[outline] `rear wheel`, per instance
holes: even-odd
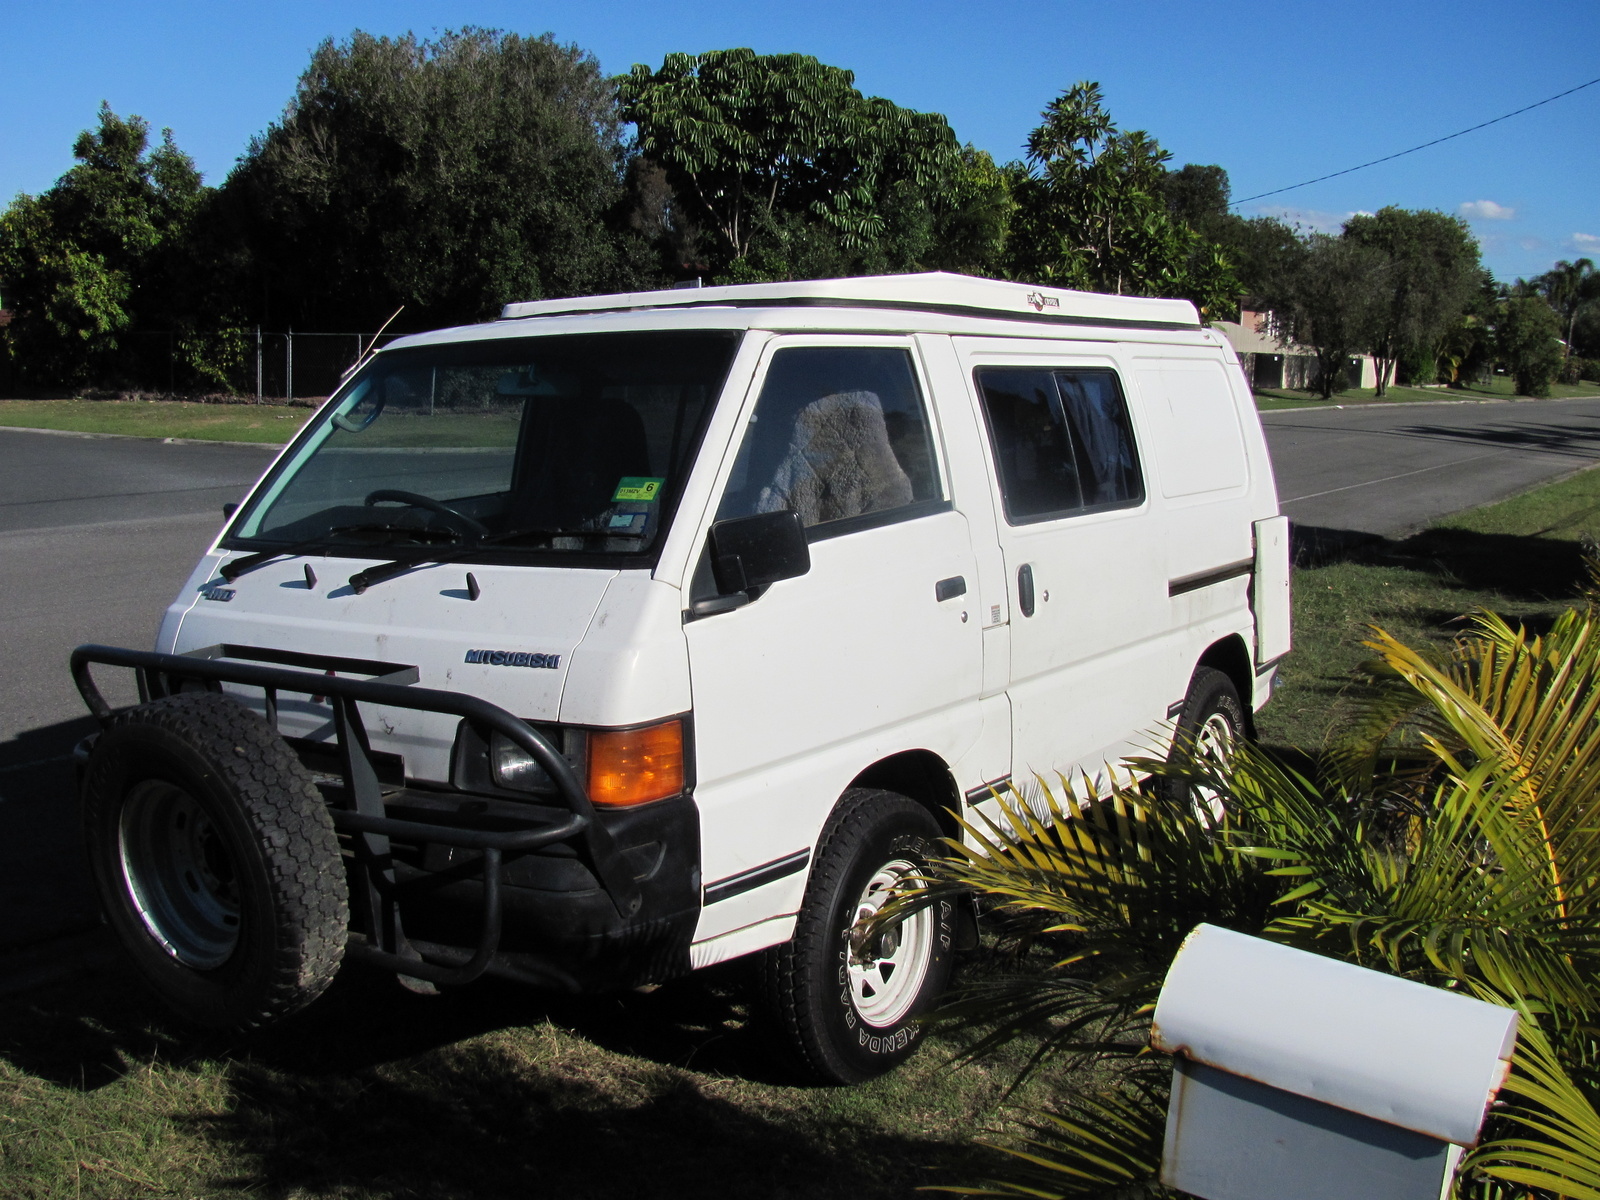
[[[142,975],[180,1016],[217,1027],[256,1027],[299,1010],[322,993],[342,959],[348,921],[346,883],[332,820],[310,776],[268,723],[230,699],[213,693],[187,693],[146,704],[117,715],[98,739],[86,767],[82,802],[90,868],[108,918]]]
[[[1203,767],[1218,768],[1226,766],[1236,745],[1248,735],[1247,718],[1237,690],[1229,676],[1215,668],[1199,666],[1194,673],[1175,727],[1173,747],[1169,760],[1175,764],[1191,763]],[[1190,801],[1198,810],[1204,810],[1212,820],[1220,820],[1224,814],[1223,801],[1216,790],[1181,778],[1165,780],[1169,798],[1176,802]]]
[[[924,1031],[917,1018],[931,1009],[950,981],[956,914],[952,901],[938,901],[891,926],[868,932],[867,924],[905,878],[924,872],[941,832],[928,810],[903,795],[875,789],[851,789],[841,799],[818,846],[793,940],[764,953],[763,974],[769,1002],[803,1072],[814,1081],[844,1084],[871,1078],[898,1065],[913,1053]]]

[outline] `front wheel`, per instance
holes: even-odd
[[[793,939],[764,953],[763,972],[768,1000],[804,1074],[817,1082],[847,1084],[874,1077],[900,1064],[914,1051],[924,1031],[917,1018],[931,1009],[950,981],[956,914],[952,901],[940,900],[869,936],[866,926],[904,879],[924,872],[941,832],[928,810],[903,795],[876,789],[852,789],[840,800],[818,846]]]
[[[324,991],[341,963],[348,921],[346,884],[333,823],[313,780],[266,721],[223,695],[201,692],[172,696],[119,713],[97,740],[86,766],[83,794],[84,831],[91,871],[108,919],[142,975],[179,1015],[206,1026],[247,1028],[262,1025],[304,1007]]]

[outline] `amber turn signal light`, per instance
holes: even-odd
[[[674,719],[647,727],[623,731],[593,731],[588,737],[588,788],[590,798],[595,805],[618,807],[632,806],[680,794],[684,787],[683,729],[681,720]]]

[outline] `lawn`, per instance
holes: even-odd
[[[1517,398],[1509,377],[1497,376],[1486,384],[1458,389],[1442,387],[1390,387],[1382,398],[1377,397],[1374,389],[1350,389],[1336,394],[1325,402],[1317,392],[1284,389],[1258,389],[1255,393],[1258,410],[1265,411],[1287,408],[1380,403],[1405,403],[1480,400],[1508,400]],[[1549,399],[1562,399],[1600,397],[1600,384],[1586,381],[1575,385],[1551,384]]]
[[[919,1186],[975,1182],[995,1160],[975,1137],[1007,1126],[1001,1095],[1028,1047],[995,1064],[953,1069],[946,1064],[956,1044],[936,1034],[905,1070],[849,1090],[786,1084],[746,1006],[748,974],[735,963],[644,992],[566,1000],[491,982],[435,998],[416,997],[373,973],[350,969],[313,1009],[277,1029],[249,1036],[202,1035],[170,1024],[126,971],[0,1003],[0,1195],[11,1197],[267,1196],[281,1198],[564,1197],[572,1200],[707,1195],[910,1200]],[[1399,542],[1375,538],[1300,544],[1294,583],[1297,648],[1284,667],[1281,692],[1260,716],[1262,739],[1275,747],[1317,749],[1350,718],[1364,627],[1374,622],[1407,639],[1444,641],[1462,629],[1462,616],[1485,605],[1537,626],[1572,598],[1581,574],[1582,537],[1600,535],[1600,470],[1459,516]],[[1083,1077],[1045,1076],[1021,1094],[1026,1102],[1085,1087]],[[1004,966],[988,948],[966,969],[970,979]]]
[[[175,401],[58,399],[37,400],[0,400],[0,426],[150,437],[265,443],[282,443],[292,438],[314,409],[271,404],[217,404]]]
[[[493,981],[434,999],[414,996],[375,974],[348,970],[316,1007],[275,1031],[239,1038],[197,1034],[169,1025],[131,979],[118,975],[0,1007],[0,1193],[10,1198],[176,1196],[570,1198],[701,1196],[909,1199],[919,1185],[960,1182],[981,1174],[992,1153],[972,1144],[973,1134],[996,1123],[999,1098],[1021,1058],[997,1065],[948,1070],[949,1043],[935,1042],[897,1074],[854,1088],[788,1087],[745,1017],[739,968],[722,968],[644,993],[558,1001]]]

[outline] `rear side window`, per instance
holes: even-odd
[[[908,350],[898,347],[792,347],[775,353],[718,512],[717,520],[793,508],[818,538],[918,515],[943,506],[929,423]]]
[[[1082,368],[983,367],[975,375],[999,475],[1006,518],[1012,526],[1080,514],[1136,506],[1144,501],[1145,489],[1126,403],[1116,374],[1111,370]]]

